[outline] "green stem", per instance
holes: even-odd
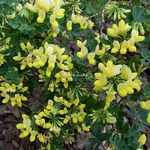
[[[117,105],[120,106],[118,105],[122,105],[121,104],[125,98],[123,97],[118,103]]]

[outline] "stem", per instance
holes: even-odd
[[[120,106],[118,105],[122,105],[121,104],[125,98],[123,97],[118,103],[117,105]]]

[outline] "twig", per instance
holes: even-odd
[[[105,7],[103,10],[89,17],[90,20],[92,18],[99,15],[105,11]],[[112,0],[109,0],[107,4],[106,3],[106,7],[111,1]]]

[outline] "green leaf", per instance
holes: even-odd
[[[94,138],[89,144],[90,145],[87,145],[85,149],[88,150],[90,150],[93,146],[94,148],[94,146],[97,142],[98,141]]]
[[[12,28],[17,29],[18,28],[18,24],[12,20],[11,19],[8,23]]]
[[[7,2],[11,4],[15,2],[15,0],[5,0],[5,2]]]
[[[141,62],[144,63],[146,62],[144,61],[146,61],[150,62],[150,54],[148,49],[146,48],[142,48],[141,53],[140,53],[143,58],[142,60],[141,58]]]
[[[11,3],[5,4],[7,3],[3,4],[3,9],[6,11],[7,11],[8,14],[11,14],[14,10],[12,6],[11,7]],[[5,2],[6,2],[6,1],[5,0]],[[5,13],[6,13],[7,12],[5,12]]]
[[[20,83],[19,75],[17,71],[14,71],[16,70],[12,67],[13,68],[9,68],[8,73],[7,71],[5,75],[4,76],[4,77],[6,81],[7,82],[11,84],[13,83],[17,85]]]
[[[123,142],[123,139],[121,137],[120,138],[118,134],[116,134],[112,137],[110,137],[110,139],[111,145],[112,143],[115,148],[115,150],[128,150],[126,148],[126,144],[124,140]]]
[[[99,139],[97,140],[103,141],[108,140],[110,138],[111,134],[112,133],[104,133],[100,134],[97,138]]]
[[[87,14],[92,14],[96,13],[96,11],[93,7],[89,5],[88,8],[87,6],[85,10]]]
[[[132,56],[129,62],[129,66],[132,67],[133,63],[135,63],[136,67],[138,67],[136,66],[140,64],[140,59],[139,55],[134,54],[136,55]]]
[[[134,20],[144,22],[148,22],[146,21],[150,20],[150,15],[146,15],[146,9],[144,7],[140,6],[135,6],[133,9],[132,13]]]
[[[72,27],[72,31],[75,32],[79,31],[80,25],[78,24],[73,24]]]
[[[21,25],[18,29],[21,31],[25,30],[25,26],[23,25]]]
[[[129,135],[133,135],[135,132],[139,132],[140,128],[139,129],[139,125],[135,124],[133,124],[130,128],[128,132]]]
[[[98,137],[99,133],[100,135],[101,129],[99,125],[93,125],[92,127],[92,131],[95,137]]]
[[[95,106],[96,100],[92,98],[90,99],[86,99],[86,106],[87,110],[93,109],[94,104]]]
[[[4,1],[0,1],[0,4],[4,4],[5,2]]]
[[[5,65],[3,66],[1,66],[0,69],[0,73],[1,75],[4,74],[8,71],[8,67]]]
[[[104,38],[103,39],[102,37],[101,42],[106,45],[112,45],[110,44],[112,43]]]
[[[105,101],[101,100],[101,101],[96,102],[93,107],[93,109],[97,110],[103,108],[104,108],[105,104]]]
[[[124,123],[122,127],[122,131],[124,134],[128,133],[129,127],[130,127],[129,123],[125,122],[127,123]]]

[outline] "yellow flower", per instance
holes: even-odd
[[[130,94],[134,93],[134,90],[132,89],[140,90],[141,82],[141,81],[137,79],[136,78],[133,82],[132,79],[129,80],[123,83],[121,83],[117,85],[117,90],[120,96],[124,97],[128,95],[126,94]]]
[[[67,30],[70,31],[72,30],[72,21],[67,21],[67,25],[65,26],[67,26]]]
[[[2,103],[7,103],[9,101],[10,97],[8,94],[5,94],[5,97],[2,101]]]
[[[107,33],[109,36],[116,37],[118,36],[119,28],[115,23],[114,25],[113,23],[112,28],[108,28],[107,31]]]
[[[139,34],[137,30],[133,29],[131,32],[131,38],[135,39],[134,40],[134,42],[140,42],[144,40],[146,38],[143,36],[139,36]]]
[[[113,45],[114,46],[111,50],[111,53],[117,53],[119,51],[120,47],[120,46],[119,42],[114,40]]]
[[[64,17],[64,15],[65,9],[60,8],[59,4],[58,6],[57,4],[53,10],[53,14],[54,14],[56,18],[60,19]]]
[[[124,87],[125,87],[125,84],[124,83],[120,83],[119,85],[118,83],[117,90],[120,96],[124,97],[127,96],[127,92]]]
[[[146,101],[141,101],[140,104],[143,109],[148,110],[150,111],[150,100]]]
[[[126,80],[135,79],[137,77],[137,73],[135,72],[132,73],[130,68],[126,65],[122,65],[121,72],[121,77]]]
[[[77,119],[79,122],[83,122],[83,117],[79,115],[77,118]]]
[[[107,83],[107,78],[103,75],[100,73],[95,73],[94,75],[96,79],[99,79],[95,81],[94,84],[94,88],[92,88],[96,91],[100,91],[99,90],[103,89],[103,88]]]
[[[94,24],[95,23],[90,20],[88,20],[87,24],[88,22],[88,28],[91,29],[93,28]]]
[[[33,4],[27,3],[26,3],[25,7],[29,10],[35,13],[39,12],[38,11],[38,8],[37,7],[32,5]]]
[[[75,24],[80,23],[81,19],[81,16],[77,15],[76,15],[73,13],[71,17],[72,22]]]
[[[63,115],[67,113],[68,112],[66,108],[66,106],[64,109],[59,111],[60,114]]]
[[[50,24],[51,24],[53,28],[58,28],[58,22],[57,22],[54,14],[52,15],[50,15]]]
[[[69,121],[71,117],[67,115],[66,115],[64,120],[63,121],[64,124],[67,124]]]
[[[128,40],[128,48],[130,52],[136,52],[136,48],[134,44],[135,44],[134,41],[134,39],[132,38]]]
[[[77,125],[77,131],[80,132],[81,132],[81,127]]]
[[[128,32],[131,28],[132,27],[128,25],[128,23],[125,24],[124,20],[121,20],[118,24],[119,29],[119,33],[120,35],[125,32]]]
[[[37,125],[43,126],[45,123],[45,119],[36,119],[35,122]]]
[[[85,45],[87,41],[86,39],[83,43],[81,41],[77,40],[77,45],[80,49],[81,47],[81,51],[77,53],[77,55],[79,58],[83,58],[84,57],[88,54],[88,51],[86,47],[85,46]]]
[[[121,45],[120,53],[122,54],[126,54],[127,53],[127,49],[129,45],[128,41],[124,40]]]
[[[73,123],[77,123],[78,120],[77,119],[78,115],[75,113],[73,114],[71,114],[71,116]]]
[[[103,45],[101,50],[100,48],[99,50],[99,46],[98,43],[95,49],[95,55],[103,55],[104,54],[106,50],[105,49]]]
[[[15,97],[11,98],[10,101],[11,99],[11,104],[12,106],[17,105],[20,107],[22,106],[22,101],[26,101],[28,99],[26,97],[21,94],[22,95],[18,94],[15,94]]]
[[[114,117],[107,117],[106,120],[108,123],[116,123],[116,118]]]
[[[44,143],[45,140],[44,139],[43,135],[38,133],[37,138],[38,138],[40,142]]]
[[[90,130],[90,126],[86,126],[85,124],[82,124],[82,129],[85,131],[89,132]]]
[[[138,141],[139,145],[139,147],[140,147],[145,144],[146,140],[146,135],[144,134],[142,134],[139,139]]]
[[[15,61],[19,61],[23,59],[25,57],[21,57],[21,53],[19,52],[18,51],[18,55],[13,57],[13,58]]]
[[[30,137],[30,142],[36,141],[35,140],[35,136],[36,136],[38,132],[36,131],[31,131],[30,134],[31,134]]]
[[[26,130],[22,132],[19,137],[22,138],[24,138],[28,136],[30,132],[27,130]]]
[[[49,90],[52,92],[54,91],[54,83],[50,83],[48,89]]]
[[[80,101],[79,98],[76,99],[74,100],[73,100],[73,103],[75,106],[78,106],[79,103]],[[73,97],[71,97],[72,99]],[[71,95],[72,96],[72,95]]]
[[[46,129],[50,129],[52,125],[50,124],[52,123],[46,123],[43,125],[41,126]]]
[[[52,100],[48,100],[48,106],[47,104],[46,109],[50,110],[53,109],[53,101]]]
[[[35,46],[31,45],[32,44],[28,41],[26,45],[27,51],[29,54],[31,51],[34,47]]]
[[[63,102],[64,98],[63,100],[63,97],[60,97],[54,96],[54,100],[57,102],[61,102],[59,103]]]
[[[120,20],[120,23],[119,21],[118,26],[115,24],[112,25],[112,28],[108,28],[107,30],[107,34],[113,37],[117,37],[119,35],[123,35],[131,29],[131,26],[128,25],[128,23],[125,24],[124,20]]]
[[[106,68],[103,63],[99,63],[98,65],[99,69],[103,72],[103,75],[107,76],[105,77],[110,77],[120,74],[122,65],[114,65],[112,61],[110,60],[108,60],[106,66]]]
[[[115,100],[115,96],[116,92],[112,89],[108,90],[110,91],[107,91],[106,102],[106,104],[108,107],[113,100],[114,98]]]
[[[89,64],[94,65],[96,62],[94,58],[95,58],[95,53],[92,52],[87,55],[87,59],[89,60]]]
[[[116,123],[116,118],[111,116],[113,115],[107,111],[106,112],[106,121],[109,123]]]
[[[130,83],[130,87],[131,87],[137,90],[138,92],[141,88],[141,86],[142,82],[138,79],[136,79]]]

